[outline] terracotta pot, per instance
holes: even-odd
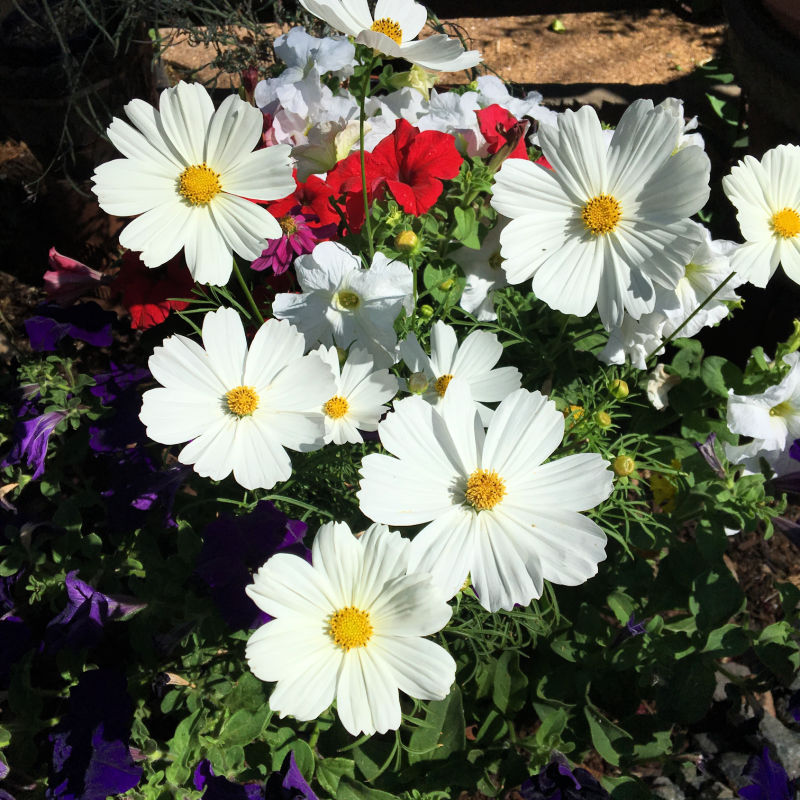
[[[797,0],[763,0],[763,5],[768,11],[787,31],[800,39],[800,2]]]

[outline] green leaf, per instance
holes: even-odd
[[[340,780],[344,777],[354,780],[355,762],[345,758],[326,758],[318,761],[316,765],[316,779],[327,794],[333,797],[337,797]]]
[[[700,370],[700,365],[702,360],[703,350],[702,345],[695,339],[688,339],[684,338],[675,340],[673,343],[679,350],[671,364],[673,371],[685,380],[697,376]]]
[[[607,596],[607,603],[617,619],[622,624],[626,624],[630,619],[634,612],[634,603],[633,598],[621,591],[616,590]]]
[[[697,626],[699,630],[711,630],[725,623],[744,606],[745,599],[739,585],[728,571],[720,572],[709,570],[696,578],[692,586],[692,595],[689,599],[689,610],[697,618]]]
[[[750,638],[742,627],[733,623],[729,623],[711,631],[701,652],[713,654],[716,658],[737,656],[744,652],[750,646]]]
[[[416,763],[422,761],[441,760],[448,759],[453,753],[464,749],[466,744],[465,731],[465,721],[461,693],[458,686],[454,685],[448,696],[440,701],[429,702],[425,721],[427,726],[416,728],[409,741],[409,763]]]
[[[742,388],[742,373],[734,364],[719,356],[709,356],[703,360],[700,375],[701,379],[708,389],[718,396],[727,398],[729,387],[739,392]]]
[[[630,746],[620,747],[623,741],[632,739],[630,734],[608,719],[593,705],[587,704],[583,709],[589,726],[593,745],[597,751],[606,761],[615,766],[619,765],[622,750],[630,750]]]
[[[460,207],[456,207],[453,212],[457,224],[453,232],[453,238],[459,241],[463,245],[469,248],[476,249],[480,249],[479,229],[478,222],[475,213],[470,209],[465,209]]]
[[[498,660],[496,667],[492,699],[497,708],[505,714],[509,714],[519,710],[525,702],[526,693],[528,682],[526,677],[519,668],[519,653],[510,650],[503,653]]]
[[[181,721],[177,727],[174,736],[168,743],[170,752],[174,757],[177,764],[186,764],[190,758],[194,745],[197,741],[197,735],[200,724],[200,716],[203,709],[198,709]]]
[[[220,734],[220,744],[224,747],[229,747],[235,745],[247,745],[259,737],[270,714],[269,708],[265,705],[260,708],[254,713],[241,709],[237,711],[227,720]]]

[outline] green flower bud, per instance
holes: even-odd
[[[619,379],[615,379],[609,383],[608,388],[611,395],[617,399],[621,400],[625,398],[629,395],[629,388],[626,381]]]
[[[413,230],[408,229],[402,231],[395,236],[394,244],[396,249],[404,253],[412,253],[419,246],[419,238]]]
[[[431,318],[434,313],[433,307],[427,304],[423,304],[419,310],[420,315],[425,318]]]
[[[619,477],[624,477],[633,473],[636,468],[636,464],[633,458],[627,455],[619,455],[613,461],[612,465],[614,473]]]
[[[441,282],[438,286],[439,290],[444,291],[450,291],[453,287],[456,281],[452,278],[448,278]]]
[[[612,425],[612,418],[606,411],[600,411],[595,414],[595,420],[598,426],[603,429],[608,428]]]
[[[424,372],[414,372],[409,376],[408,383],[408,391],[414,394],[422,394],[429,388],[429,381]]]

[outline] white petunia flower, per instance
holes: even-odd
[[[377,51],[393,58],[402,58],[409,62],[433,71],[457,71],[472,68],[480,62],[481,57],[478,51],[465,51],[459,41],[442,34],[436,34],[424,39],[414,41],[427,21],[427,9],[413,0],[377,0],[374,16],[370,12],[367,0],[300,0],[300,4],[308,11],[321,19],[329,25]]]
[[[317,355],[304,356],[304,337],[288,323],[269,319],[257,332],[248,351],[243,327],[238,312],[223,307],[205,315],[202,330],[204,347],[181,335],[168,337],[149,359],[149,369],[162,387],[145,391],[140,417],[151,439],[167,445],[189,442],[179,453],[179,462],[192,465],[199,475],[221,481],[233,471],[234,479],[246,489],[269,488],[291,476],[291,462],[284,448],[307,452],[323,446],[324,426],[321,406],[336,390],[331,368]]]
[[[343,444],[347,442],[360,443],[363,439],[359,431],[376,431],[379,419],[388,408],[385,404],[395,396],[399,388],[397,378],[386,369],[374,371],[374,362],[366,351],[356,348],[350,351],[341,371],[338,350],[334,347],[326,348],[322,346],[316,351],[334,373],[336,384],[335,392],[323,405],[325,428],[325,443]]]
[[[277,295],[273,303],[273,314],[294,324],[305,336],[308,349],[319,343],[347,348],[354,344],[368,351],[378,368],[389,367],[397,361],[394,321],[403,309],[410,314],[412,303],[412,275],[408,266],[398,261],[391,261],[383,254],[376,252],[370,269],[362,269],[360,260],[343,245],[332,242],[324,242],[317,245],[312,253],[297,258],[294,265],[298,281],[303,290],[302,294],[283,293]]]
[[[438,320],[431,329],[431,357],[425,354],[415,335],[411,333],[400,345],[401,357],[412,373],[423,373],[429,385],[421,396],[431,404],[440,407],[452,380],[458,378],[467,384],[472,398],[477,404],[483,423],[487,424],[494,412],[482,403],[501,401],[520,387],[521,373],[514,367],[494,368],[503,353],[503,347],[496,335],[486,331],[476,330],[469,334],[459,346],[454,329]]]
[[[512,219],[501,235],[503,267],[511,284],[533,278],[532,287],[536,296],[558,311],[585,316],[596,306],[607,329],[621,325],[626,311],[635,319],[653,309],[655,298],[654,283],[674,288],[699,241],[696,227],[688,218],[702,207],[709,195],[709,159],[700,148],[690,146],[673,153],[682,124],[670,110],[639,99],[625,111],[607,149],[596,112],[589,106],[559,116],[557,128],[543,123],[539,130],[539,142],[552,170],[521,159],[508,159],[496,176],[492,205],[502,214]]]
[[[732,255],[732,267],[747,281],[764,288],[780,262],[789,278],[800,284],[800,145],[781,145],[766,152],[760,161],[748,155],[722,180],[723,189],[728,198],[737,209],[737,218],[745,243]]]
[[[307,33],[304,27],[296,26],[274,40],[273,48],[276,56],[286,65],[287,69],[298,70],[305,76],[312,68],[320,74],[333,73],[343,79],[352,75],[355,62],[355,49],[353,44],[344,37],[339,36],[318,38]]]
[[[274,618],[251,635],[245,651],[250,670],[263,681],[278,681],[269,699],[271,709],[304,721],[315,719],[335,700],[340,723],[354,736],[397,729],[402,721],[398,690],[421,700],[445,699],[455,678],[455,662],[445,649],[425,637],[437,632],[450,620],[451,610],[429,576],[423,573],[407,574],[408,541],[381,525],[373,525],[357,540],[345,523],[329,523],[321,527],[312,545],[312,565],[299,556],[279,553],[268,560],[245,591],[259,608]]]
[[[485,432],[467,386],[456,378],[448,388],[441,414],[418,396],[402,400],[378,427],[382,445],[392,456],[371,453],[362,460],[360,498],[361,511],[371,519],[394,525],[425,525],[411,543],[409,569],[430,571],[436,584],[451,598],[469,576],[482,605],[490,611],[526,604],[542,595],[544,580],[575,586],[597,573],[597,564],[605,557],[606,536],[600,527],[581,513],[608,498],[613,486],[608,462],[595,453],[576,454],[542,464],[562,441],[565,417],[540,393],[519,389],[501,402]]]
[[[729,389],[727,412],[727,424],[731,432],[755,438],[753,442],[739,447],[726,446],[726,454],[732,463],[739,463],[748,458],[753,458],[763,451],[782,451],[788,448],[793,439],[800,438],[800,355],[796,352],[785,355],[783,360],[791,369],[779,383],[756,395],[738,395]]]
[[[449,255],[461,268],[466,278],[466,284],[458,304],[481,321],[492,321],[497,319],[493,299],[494,291],[507,285],[506,275],[502,267],[502,259],[500,251],[500,236],[507,223],[501,221],[486,235],[479,250],[461,247]]]
[[[249,261],[256,259],[267,246],[266,239],[278,238],[283,234],[276,219],[254,201],[278,200],[295,190],[288,146],[276,146],[251,152],[261,138],[262,114],[234,95],[227,97],[216,111],[204,86],[182,82],[161,92],[158,110],[138,98],[125,105],[125,111],[135,128],[116,117],[108,128],[109,138],[125,157],[98,166],[93,177],[94,190],[102,210],[121,217],[139,215],[120,232],[120,245],[139,252],[147,267],[160,267],[183,249],[189,270],[196,282],[223,285],[231,276],[233,251]]]
[[[428,112],[419,118],[417,125],[420,131],[433,130],[451,134],[454,138],[457,149],[463,154],[477,156],[481,147],[485,142],[481,133],[476,113],[479,109],[478,96],[475,92],[467,91],[460,95],[450,91],[438,93],[434,91],[431,95]]]

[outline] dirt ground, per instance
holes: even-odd
[[[508,81],[527,84],[628,84],[635,85],[667,83],[711,59],[723,40],[724,24],[695,24],[668,10],[646,9],[639,11],[613,11],[586,13],[563,13],[557,17],[565,29],[559,34],[549,28],[557,16],[542,14],[521,16],[455,18],[445,21],[462,32],[472,48],[481,51],[486,69]],[[169,44],[163,55],[164,63],[178,75],[208,81],[216,78],[219,86],[238,85],[238,77],[219,73],[208,65],[216,53],[210,46],[191,46],[185,36],[178,36],[170,29],[161,29],[162,39]],[[466,81],[464,74],[443,74],[442,83],[456,83]],[[271,35],[276,36],[282,31],[276,24],[267,27]]]

